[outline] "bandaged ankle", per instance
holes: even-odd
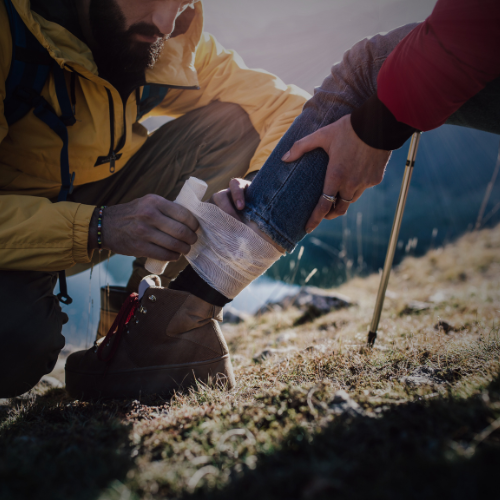
[[[245,287],[262,274],[276,261],[280,258],[283,254],[247,226],[226,213],[215,205],[201,202],[208,186],[197,178],[190,178],[184,185],[175,201],[192,212],[199,222],[198,239],[186,257],[197,274],[201,277],[212,287],[227,298],[232,299],[238,295]],[[158,274],[163,273],[165,264],[147,259],[146,270]]]

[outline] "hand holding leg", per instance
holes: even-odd
[[[284,154],[283,161],[288,162],[294,162],[301,158],[305,153],[321,148],[328,154],[329,159],[323,191],[326,195],[338,197],[335,204],[321,196],[306,226],[306,231],[309,233],[318,226],[322,219],[333,219],[347,212],[350,203],[357,201],[365,190],[378,184],[382,181],[391,152],[372,148],[359,139],[351,126],[350,115],[346,115],[337,121],[324,127],[296,142],[288,153]]]

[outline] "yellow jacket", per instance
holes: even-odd
[[[94,207],[70,202],[53,203],[48,199],[57,197],[60,187],[60,154],[62,143],[58,136],[31,112],[9,128],[3,113],[5,86],[12,57],[12,43],[8,18],[3,0],[0,10],[0,269],[46,271],[56,271],[91,261],[87,251],[88,228]],[[186,32],[167,41],[162,56],[153,69],[146,72],[146,83],[158,83],[172,86],[163,103],[142,119],[155,115],[179,116],[215,101],[238,103],[246,111],[261,140],[248,171],[259,170],[300,111],[310,95],[294,86],[287,86],[278,78],[264,71],[248,69],[236,53],[225,49],[210,35],[203,32],[203,13],[201,3],[197,3],[194,18]],[[131,94],[125,106],[116,89],[100,78],[91,52],[87,45],[60,25],[49,21],[30,10],[30,0],[12,0],[16,9],[29,29],[65,71],[69,83],[71,70],[82,76],[76,80],[76,124],[68,128],[70,171],[76,173],[75,186],[101,180],[111,175],[109,163],[95,167],[96,158],[109,154],[111,137],[108,89],[114,102],[115,147],[126,129],[126,142],[116,163],[116,171],[120,170],[148,138],[147,130],[136,120],[137,108],[135,91]],[[43,97],[61,114],[51,76],[42,91]]]

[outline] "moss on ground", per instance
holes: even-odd
[[[455,244],[403,262],[392,276],[379,338],[373,351],[364,347],[379,276],[353,279],[338,290],[356,301],[356,307],[331,313],[309,324],[292,328],[299,311],[271,312],[240,325],[224,327],[235,362],[237,387],[230,392],[207,387],[163,401],[81,403],[68,398],[63,389],[41,390],[25,399],[12,400],[0,406],[0,498],[125,500],[174,498],[255,499],[287,498],[463,499],[493,497],[497,490],[496,474],[500,460],[500,228],[467,235]],[[252,356],[269,347],[294,349],[256,364]],[[418,311],[408,306],[414,300],[428,302],[427,309]]]

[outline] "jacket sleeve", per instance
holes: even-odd
[[[94,207],[67,202],[53,204],[48,199],[39,197],[6,194],[9,182],[15,178],[15,173],[3,163],[0,157],[0,269],[7,270],[55,271],[69,268],[77,263],[83,263],[91,261],[87,252],[88,228]],[[5,39],[3,35],[0,47],[0,142],[8,139],[8,125],[4,115],[5,83],[9,69],[12,50],[10,43],[4,43]],[[10,40],[7,16],[0,16],[0,30]]]
[[[500,75],[500,2],[496,0],[438,0],[431,16],[408,35],[389,56],[380,71],[378,78],[378,97],[398,121],[422,131],[430,130],[441,125],[467,101]]]
[[[277,77],[265,71],[248,69],[239,55],[233,51],[224,49],[211,35],[204,33],[197,48],[195,60],[195,66],[198,74],[200,90],[173,90],[168,93],[163,105],[157,108],[158,112],[175,117],[181,116],[191,110],[205,106],[214,101],[237,103],[246,111],[261,140],[250,165],[249,172],[259,170],[296,117],[301,113],[304,104],[311,96],[306,92],[293,85],[286,85]]]
[[[16,195],[0,195],[0,269],[54,272],[69,268],[78,263],[86,263],[91,260],[87,250],[88,240],[88,227],[95,207],[68,202],[52,203],[48,199],[40,197]]]

